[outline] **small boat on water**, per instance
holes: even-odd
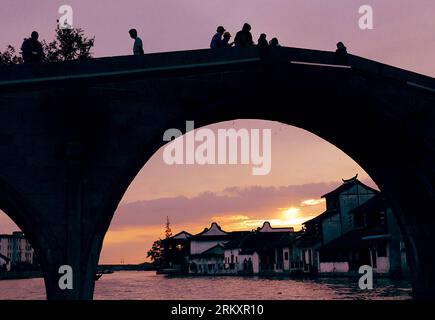
[[[112,274],[115,272],[112,270],[101,270],[103,271],[98,271],[95,276],[95,281],[97,281],[101,278],[103,274]]]
[[[161,269],[156,271],[156,274],[173,275],[183,275],[186,273],[181,270],[176,268],[167,268],[165,269]]]

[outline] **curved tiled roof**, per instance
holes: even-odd
[[[321,198],[325,198],[325,197],[341,193],[348,190],[352,187],[356,185],[359,185],[375,193],[379,193],[379,191],[366,185],[360,181],[356,178],[348,180],[342,180],[344,181],[342,185],[341,185],[337,188],[321,196]]]

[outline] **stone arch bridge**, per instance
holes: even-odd
[[[186,120],[194,120],[197,127],[232,119],[260,119],[277,121],[305,129],[332,143],[353,158],[374,180],[390,200],[407,237],[414,277],[413,286],[415,298],[435,297],[435,79],[350,55],[347,66],[337,66],[334,53],[283,47],[260,51],[256,49],[202,50],[107,58],[29,66],[23,65],[0,68],[0,206],[26,234],[33,245],[43,270],[48,299],[92,299],[96,268],[103,239],[118,204],[127,188],[144,164],[164,143],[162,139],[164,131],[169,128],[184,128]],[[72,265],[74,272],[74,290],[59,290],[59,265]]]

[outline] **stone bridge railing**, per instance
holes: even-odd
[[[129,56],[111,57],[33,65],[4,66],[0,67],[0,89],[13,88],[25,86],[60,82],[72,80],[95,79],[118,76],[129,76],[141,74],[151,74],[173,72],[181,72],[193,69],[206,69],[253,63],[268,60],[300,64],[305,64],[329,66],[339,66],[334,52],[285,47],[271,48],[261,50],[256,47],[251,48],[211,50],[207,49],[173,52],[147,54],[142,56]],[[433,78],[353,55],[348,55],[348,67],[357,72],[387,78],[435,93],[435,79]]]

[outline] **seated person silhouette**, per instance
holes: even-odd
[[[348,64],[348,56],[347,49],[342,42],[338,42],[336,46],[337,46],[337,49],[335,53],[336,57],[336,60],[337,64],[346,65]]]
[[[216,33],[212,38],[210,45],[211,50],[212,49],[215,49],[224,47],[224,43],[223,42],[222,37],[225,31],[225,29],[223,26],[219,26],[216,31]]]
[[[25,64],[26,63],[38,63],[43,61],[44,56],[42,44],[38,41],[39,36],[38,32],[34,31],[33,31],[30,38],[25,39],[21,47],[22,55]]]
[[[261,48],[266,48],[270,45],[268,43],[266,34],[262,33],[259,38],[258,41],[258,47]]]

